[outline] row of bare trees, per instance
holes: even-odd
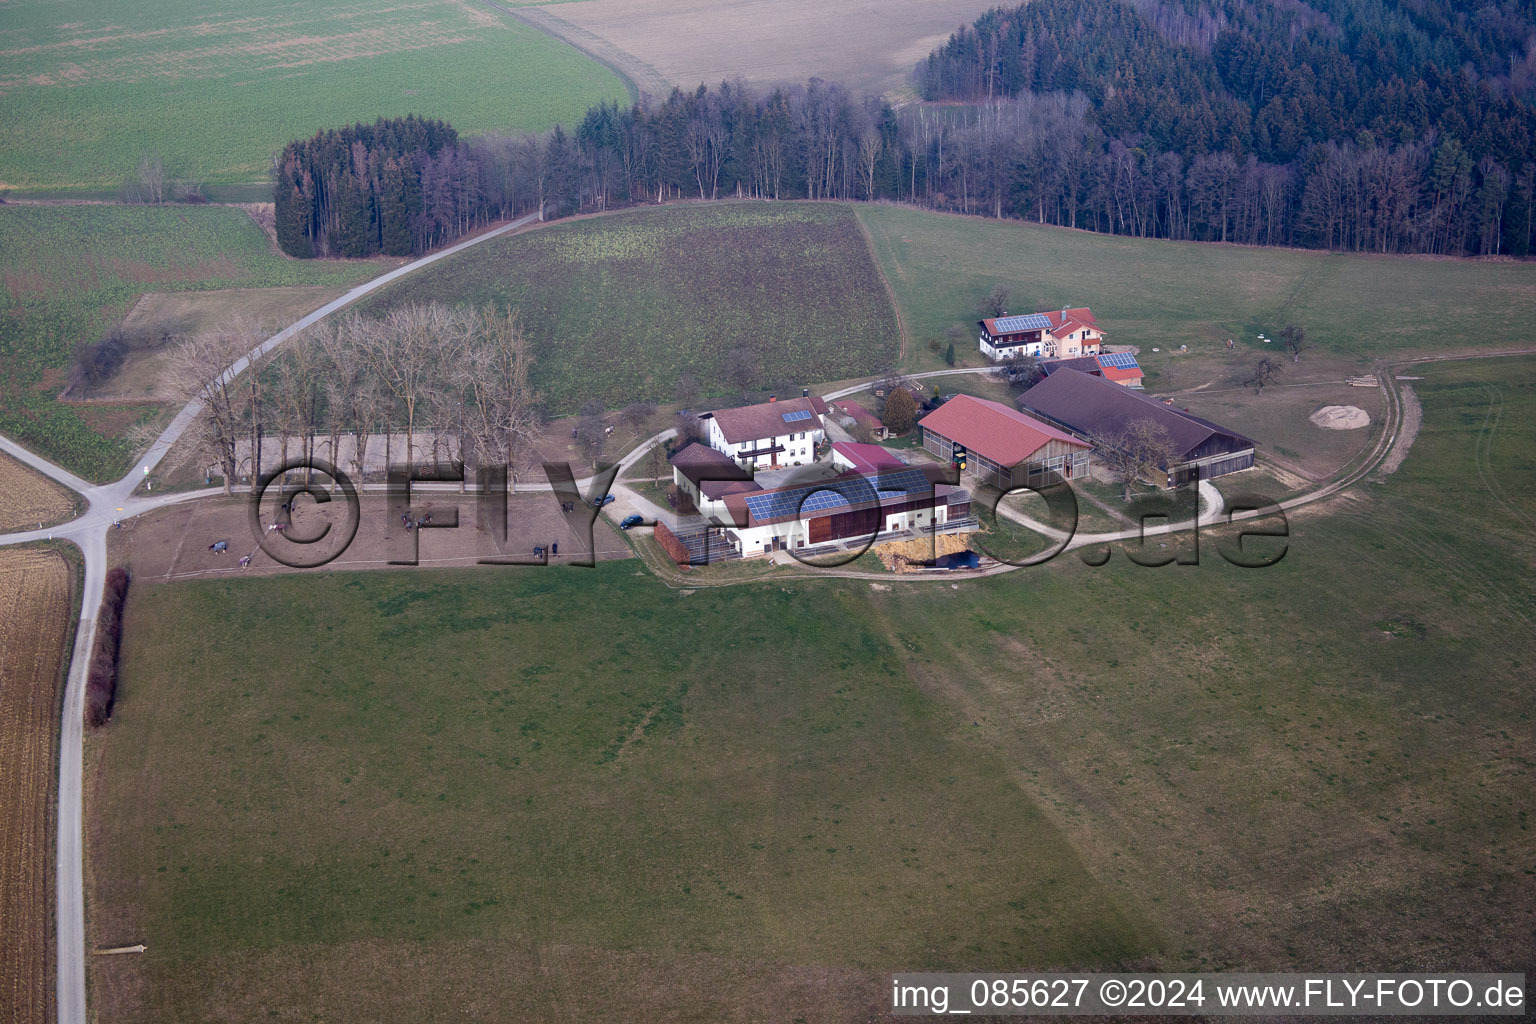
[[[515,310],[454,308],[435,304],[396,307],[378,318],[355,313],[320,321],[270,361],[235,377],[225,368],[259,342],[261,334],[246,323],[181,340],[173,356],[173,380],[182,398],[200,401],[204,411],[191,428],[187,439],[223,479],[226,494],[240,477],[256,478],[280,463],[296,442],[306,460],[321,456],[336,463],[345,437],[353,440],[343,470],[361,480],[375,434],[389,446],[393,432],[404,428],[406,453],[386,452],[386,461],[507,467],[509,486],[531,461],[543,425],[538,396],[531,385],[532,349]],[[431,424],[430,452],[416,440],[425,423]]]

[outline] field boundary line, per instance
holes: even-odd
[[[896,318],[899,348],[896,365],[901,366],[911,348],[909,331],[893,288],[881,263],[872,235],[855,207],[850,213],[865,243],[866,248]]]
[[[582,33],[598,44],[604,44],[617,54],[629,59],[637,69],[642,69],[654,77],[653,85],[658,87],[651,97],[660,102],[670,90],[670,85],[656,69],[596,34],[573,25],[554,15],[546,14],[539,7],[523,9],[506,6],[493,0],[479,0],[482,4],[577,51],[607,69],[618,77],[628,92],[631,104],[638,104],[646,93],[634,75],[619,62],[598,52],[598,48],[589,43],[580,42],[546,22],[545,18],[565,26],[574,34]]]

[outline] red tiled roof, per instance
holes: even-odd
[[[1124,368],[1109,366],[1103,366],[1100,370],[1101,375],[1110,381],[1139,380],[1145,375],[1140,368]]]
[[[871,444],[844,442],[834,442],[832,446],[833,450],[845,456],[855,469],[867,475],[877,473],[883,469],[898,469],[905,468],[906,464],[887,449]]]
[[[966,447],[969,451],[980,455],[1003,467],[1011,467],[1025,461],[1053,440],[1084,448],[1091,446],[1063,431],[999,403],[962,394],[953,397],[920,421],[920,425]]]
[[[1053,334],[1060,334],[1082,329],[1086,327],[1098,330],[1094,317],[1090,309],[1086,307],[1080,307],[1063,310],[1050,311],[1043,314],[1051,321]]]
[[[1105,333],[1098,326],[1092,313],[1088,307],[1073,308],[1030,314],[1044,316],[1051,325],[1048,329],[1053,336],[1059,336],[1086,329],[1091,329],[1100,333]],[[980,322],[993,337],[1009,336],[1007,332],[999,332],[995,324],[996,318],[984,318]],[[1012,332],[1016,334],[1030,332]]]

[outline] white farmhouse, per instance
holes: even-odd
[[[770,468],[808,464],[815,460],[817,446],[825,437],[822,417],[826,412],[826,404],[804,390],[801,398],[782,401],[771,399],[768,403],[704,413],[699,417],[707,425],[709,445],[743,466]]]

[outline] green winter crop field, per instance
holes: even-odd
[[[0,432],[90,479],[107,479],[125,471],[132,454],[122,435],[134,423],[155,413],[155,406],[81,405],[58,402],[77,343],[98,341],[145,292],[301,285],[348,285],[372,276],[385,264],[365,261],[294,261],[277,253],[262,230],[241,210],[221,207],[28,206],[0,205],[0,268],[7,310],[0,318]]]
[[[447,119],[462,132],[540,130],[579,119],[588,105],[628,95],[621,78],[576,50],[473,0],[355,1],[314,5],[284,0],[196,3],[185,0],[146,0],[129,8],[103,0],[19,0],[5,5],[0,49],[0,187],[97,190],[119,187],[145,154],[160,154],[170,175],[206,183],[265,182],[270,156],[288,141],[340,124],[415,113]]]
[[[894,312],[853,214],[847,207],[818,204],[721,203],[635,211],[559,225],[490,242],[390,286],[370,302],[374,309],[405,301],[490,302],[518,307],[536,349],[535,381],[555,414],[571,412],[592,397],[613,406],[629,401],[670,399],[680,374],[695,374],[707,395],[731,391],[723,366],[731,349],[751,346],[763,360],[760,387],[841,379],[875,372],[896,361],[899,340]]]

